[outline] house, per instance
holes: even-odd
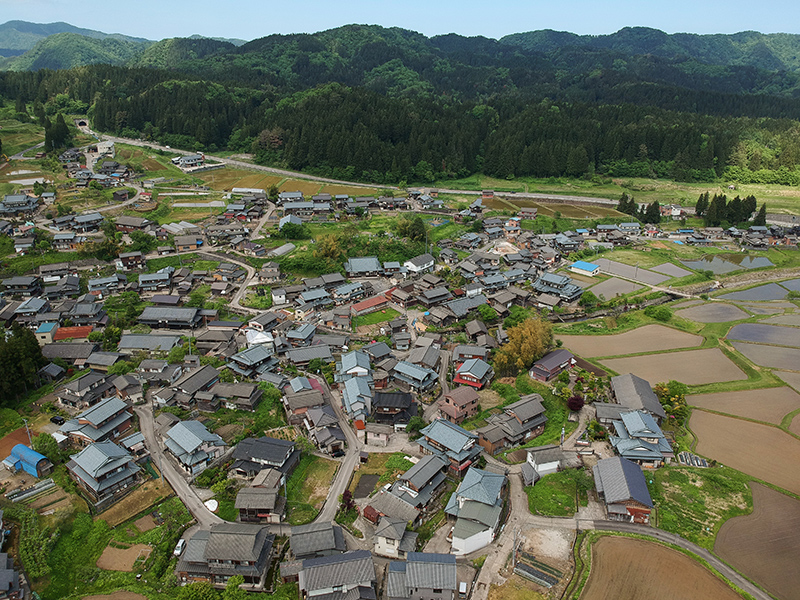
[[[449,462],[446,458],[438,454],[430,454],[423,457],[410,469],[399,477],[391,486],[389,491],[400,499],[420,510],[423,515],[428,508],[433,506],[432,501],[442,489],[446,481]]]
[[[613,457],[599,460],[593,468],[595,483],[599,495],[606,505],[608,519],[613,520],[644,524],[648,524],[653,503],[648,490],[645,477],[640,467],[634,463],[621,457]]]
[[[0,554],[0,598],[5,599],[20,600],[26,596],[24,590],[21,586],[22,578],[20,574],[14,567],[15,562],[13,557],[4,552]],[[0,511],[0,526],[4,525],[2,521],[2,515]],[[4,538],[0,538],[1,545]]]
[[[77,379],[67,383],[56,391],[59,402],[64,406],[80,409],[88,408],[96,404],[102,399],[110,394],[111,386],[105,374],[90,371]],[[52,344],[55,346],[62,346],[67,344]]]
[[[240,376],[250,378],[255,378],[260,374],[271,369],[277,365],[277,360],[274,356],[273,344],[258,344],[250,347],[229,357],[227,365],[232,370]]]
[[[561,348],[550,352],[534,363],[529,372],[530,377],[536,380],[547,382],[559,375],[563,370],[571,368],[576,362],[575,358],[568,350]]]
[[[461,477],[480,454],[482,448],[476,443],[478,439],[477,435],[443,419],[437,419],[420,431],[422,436],[418,441],[422,454],[435,454],[443,456],[448,462],[449,475]]]
[[[383,269],[380,262],[376,257],[360,257],[358,258],[350,258],[344,265],[346,274],[348,278],[365,277],[377,277],[383,273]]]
[[[345,553],[303,560],[298,576],[300,598],[304,600],[312,600],[316,598],[323,600],[374,600],[376,596],[376,575],[371,553],[366,550],[357,550]]]
[[[99,230],[100,226],[104,220],[104,217],[98,212],[75,216],[73,223],[73,229],[77,232],[82,232],[82,233]]]
[[[468,554],[490,544],[494,539],[500,525],[503,504],[502,493],[507,481],[506,476],[471,467],[466,474],[456,490],[451,496],[444,511],[447,515],[456,519],[452,534],[451,553],[458,555]]]
[[[412,395],[407,392],[376,392],[372,400],[372,416],[377,423],[393,425],[395,429],[404,429],[408,422],[412,417],[417,415],[417,406]]]
[[[84,366],[93,370],[100,372],[108,372],[109,368],[124,358],[126,355],[115,352],[106,352],[94,351],[85,361]]]
[[[392,558],[405,559],[407,555],[415,550],[417,541],[418,534],[407,530],[407,521],[390,517],[382,516],[379,520],[373,538],[374,547],[373,552],[377,555]]]
[[[49,360],[53,360],[57,358],[64,360],[67,364],[81,367],[97,346],[93,343],[74,342],[56,342],[49,343],[42,347],[42,353],[45,358]]]
[[[460,425],[465,420],[477,415],[478,409],[479,396],[473,387],[469,386],[460,386],[446,393],[443,398],[438,401],[439,412],[442,417],[452,423]]]
[[[290,425],[298,425],[304,423],[307,411],[311,408],[318,407],[322,407],[325,403],[324,397],[321,391],[316,389],[309,389],[301,391],[286,393],[282,399],[285,410],[287,414],[287,420]]]
[[[11,473],[25,472],[34,477],[41,478],[48,476],[52,471],[54,467],[51,461],[46,457],[23,444],[17,444],[11,449],[11,454],[1,462]]]
[[[133,216],[121,215],[116,218],[114,222],[117,231],[127,232],[138,231],[143,231],[150,227],[153,223],[146,218]],[[115,196],[115,201],[122,201],[127,200],[127,194],[126,192],[124,200],[117,200],[116,197],[117,192],[114,192]]]
[[[610,381],[613,399],[619,404],[629,410],[636,410],[648,412],[660,426],[661,421],[666,418],[666,414],[660,402],[647,381],[635,375],[629,373],[612,377]]]
[[[270,481],[265,485],[255,485],[261,482],[262,478],[266,480],[269,474],[275,474],[274,470],[266,469],[257,476],[259,480],[249,487],[241,488],[237,493],[233,507],[238,511],[238,521],[244,523],[280,523],[285,509],[286,501],[284,497],[279,494],[279,489],[273,485],[274,481]]]
[[[386,593],[388,600],[454,600],[458,586],[458,581],[456,557],[450,554],[441,554],[414,552],[408,552],[406,562],[394,561],[389,563],[386,584]]]
[[[394,431],[394,427],[390,425],[386,425],[377,423],[367,422],[365,425],[365,444],[370,445],[382,446],[384,447],[388,445],[391,435]]]
[[[521,219],[531,219],[529,220],[536,219],[538,213],[538,209],[531,207],[522,207],[518,213],[518,217]]]
[[[124,334],[121,338],[118,347],[118,351],[127,354],[135,354],[142,351],[146,352],[150,354],[157,353],[167,353],[173,348],[179,344],[181,339],[181,335],[157,334]]]
[[[41,347],[54,341],[53,337],[59,328],[57,323],[43,323],[35,330],[35,335],[38,343]]]
[[[17,276],[3,280],[4,294],[10,296],[15,296],[30,297],[39,295],[42,289],[40,277],[32,276]]]
[[[59,433],[69,438],[71,442],[79,446],[84,446],[94,443],[115,440],[131,428],[132,415],[126,403],[116,396],[112,396],[103,400],[81,413],[75,418],[68,420],[59,427]]]
[[[467,360],[474,359],[488,360],[489,354],[489,350],[485,347],[473,345],[457,345],[452,352],[452,362],[455,364],[461,363]]]
[[[91,444],[76,454],[72,456],[66,467],[71,479],[75,481],[80,491],[98,511],[104,510],[127,494],[138,481],[140,470],[133,458],[127,451],[111,441],[104,441]]]
[[[232,454],[233,462],[231,469],[236,475],[247,478],[252,478],[265,469],[274,469],[279,475],[278,485],[283,485],[300,460],[300,452],[294,442],[263,436],[259,438],[245,438],[235,447]]]
[[[239,523],[219,523],[211,526],[210,530],[204,529],[195,532],[193,536],[187,540],[186,547],[176,566],[176,574],[180,583],[184,585],[196,582],[206,582],[218,588],[224,588],[229,578],[234,574],[243,576],[245,589],[249,591],[264,591],[266,579],[272,557],[274,536],[265,525]]]
[[[569,303],[579,299],[583,292],[583,288],[574,283],[569,277],[546,272],[537,278],[533,285],[533,290],[540,294],[550,294],[556,296]]]
[[[415,257],[403,263],[403,265],[408,271],[410,273],[417,275],[432,270],[435,264],[435,259],[430,253],[425,253]]]
[[[290,344],[294,347],[306,346],[310,344],[316,331],[316,326],[311,323],[304,323],[293,329],[286,332],[286,337]]]
[[[457,367],[455,375],[453,379],[453,383],[462,385],[468,385],[477,389],[481,389],[490,383],[494,375],[494,371],[490,365],[481,359],[469,359]]]
[[[203,244],[202,238],[198,235],[179,235],[174,237],[175,246],[178,252],[196,250],[200,248]]]
[[[198,326],[201,322],[203,318],[198,308],[182,307],[169,307],[147,306],[137,320],[140,323],[155,328],[190,329]]]
[[[38,207],[38,199],[34,197],[23,194],[4,195],[4,199],[0,204],[0,214],[15,216],[19,216],[32,213]]]
[[[350,312],[352,316],[361,316],[382,310],[389,306],[389,300],[385,295],[382,294],[366,299],[351,305]]]
[[[612,446],[621,457],[636,463],[642,467],[656,468],[669,463],[674,456],[672,447],[653,417],[649,413],[642,411],[633,411],[620,414],[620,418],[613,421],[613,429],[616,435],[610,435],[609,440]]]
[[[220,400],[221,405],[232,410],[241,410],[254,412],[261,400],[263,392],[257,385],[245,382],[233,383],[226,383],[218,382],[210,389],[210,393]]]
[[[372,391],[366,378],[360,377],[354,377],[345,381],[342,390],[342,403],[349,417],[355,420],[360,420],[364,421],[372,412]]]
[[[593,277],[600,273],[600,268],[598,265],[584,261],[575,261],[570,267],[570,271],[586,276]]]
[[[557,472],[566,462],[565,455],[559,445],[547,445],[545,446],[535,447],[527,450],[526,462],[522,466],[522,470],[523,482],[525,486],[530,486],[535,484],[538,480],[547,475]]]
[[[203,424],[197,421],[181,421],[170,429],[166,434],[164,440],[166,451],[175,457],[180,467],[192,476],[196,476],[224,453],[226,445],[219,435],[209,432]]]
[[[291,535],[289,539],[291,552],[294,558],[298,560],[304,560],[341,554],[345,552],[347,548],[343,532],[340,526],[329,521],[324,521],[298,526],[292,526]]]
[[[121,253],[116,262],[117,268],[125,271],[142,269],[146,268],[146,262],[142,253],[138,251],[134,252]]]
[[[410,389],[420,392],[428,391],[438,380],[438,374],[430,369],[418,366],[406,361],[400,361],[391,369],[391,375],[394,380],[401,388]]]
[[[288,350],[285,355],[287,360],[292,364],[296,366],[306,366],[315,359],[319,359],[326,363],[333,362],[333,356],[329,345],[323,344],[313,346]]]
[[[541,434],[547,421],[543,404],[543,398],[537,393],[524,396],[518,401],[505,407],[502,414],[487,417],[487,425],[476,430],[479,436],[479,443],[490,455],[494,455],[505,447],[520,445]]]

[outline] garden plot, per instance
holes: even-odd
[[[632,266],[602,258],[598,258],[593,262],[600,267],[603,272],[614,275],[618,275],[624,278],[642,282],[651,285],[657,285],[671,278],[669,276],[653,272],[643,268]]]
[[[609,598],[661,600],[742,600],[739,596],[725,583],[697,562],[679,552],[653,542],[623,537],[603,537],[593,544],[591,571],[580,600],[605,600]],[[682,576],[676,577],[677,572]]]
[[[788,314],[786,315],[779,315],[766,319],[760,322],[767,324],[784,325],[794,327],[800,327],[800,314]]]
[[[745,290],[729,293],[719,296],[720,299],[734,301],[762,301],[783,300],[788,294],[788,290],[775,283],[769,283]]]
[[[707,303],[677,310],[675,314],[680,317],[701,323],[721,323],[749,318],[749,315],[736,306],[718,303]]]
[[[692,272],[677,266],[671,263],[664,263],[650,268],[650,270],[673,277],[683,277],[687,276],[692,275]]]
[[[643,286],[614,277],[612,277],[593,286],[591,290],[598,298],[602,296],[605,300],[611,299],[617,296],[622,296],[643,289]]]
[[[800,336],[795,329],[779,326],[756,323],[743,323],[732,328],[726,337],[730,340],[733,340],[773,345],[787,346],[796,348],[800,347]]]
[[[619,334],[602,336],[584,335],[560,335],[555,337],[562,341],[564,346],[580,356],[592,358],[602,356],[615,356],[629,354],[661,351],[699,346],[703,341],[702,336],[691,334],[660,325],[651,324],[641,327],[631,331]]]
[[[800,370],[800,349],[762,345],[735,341],[730,343],[736,350],[757,365],[779,369],[792,370]]]
[[[800,462],[796,458],[800,452],[800,441],[775,427],[702,411],[693,411],[690,421],[690,427],[698,438],[697,453],[720,462],[732,468],[785,489],[796,494],[800,493]]]
[[[106,547],[97,562],[97,567],[104,570],[117,571],[132,572],[137,562],[142,563],[147,559],[152,551],[152,547],[145,544],[137,544],[126,548],[115,548],[110,545]]]
[[[771,423],[778,425],[787,414],[800,408],[800,394],[788,387],[717,393],[687,396],[686,400],[690,405],[728,414]]]
[[[714,548],[716,553],[733,567],[759,584],[780,600],[796,600],[800,595],[800,571],[797,567],[800,562],[800,538],[796,534],[800,526],[800,501],[792,498],[755,482],[750,482],[753,495],[753,513],[731,519],[720,528]]]
[[[745,374],[717,348],[707,349],[612,359],[602,361],[603,365],[620,374],[632,373],[652,383],[674,380],[690,385],[698,385],[748,379]]]

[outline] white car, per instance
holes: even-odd
[[[180,556],[185,549],[186,545],[186,540],[182,538],[178,542],[173,552],[174,556]]]

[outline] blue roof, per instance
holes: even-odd
[[[598,265],[584,261],[576,261],[572,266],[580,269],[588,271],[592,271],[596,270],[600,268]]]
[[[55,323],[42,323],[44,324],[40,325],[36,332],[37,333],[46,333],[52,331],[58,325]]]

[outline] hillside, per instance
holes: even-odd
[[[132,42],[147,42],[147,39],[127,36],[120,34],[109,34],[94,30],[81,28],[62,22],[43,24],[20,21],[9,21],[0,25],[0,56],[8,57],[17,56],[31,49],[40,41],[52,35],[62,33],[72,33],[96,39],[104,39],[109,38]]]
[[[31,50],[10,61],[8,68],[13,71],[32,71],[42,69],[65,69],[99,63],[117,65],[125,64],[143,52],[147,43],[133,42],[111,38],[99,39],[72,33],[59,33],[40,40]]]
[[[766,35],[752,30],[733,34],[709,34],[705,35],[686,33],[668,34],[656,29],[641,27],[626,27],[610,35],[582,36],[566,32],[543,30],[513,34],[501,38],[500,42],[536,52],[550,52],[570,47],[599,50],[609,50],[630,55],[651,55],[671,59],[691,58],[711,65],[744,66],[773,71],[800,71],[800,35],[779,33]]]
[[[211,55],[233,50],[236,46],[230,42],[198,37],[196,38],[173,38],[159,41],[149,46],[141,53],[132,58],[127,62],[131,66],[157,68],[174,68],[182,62],[201,59]]]

